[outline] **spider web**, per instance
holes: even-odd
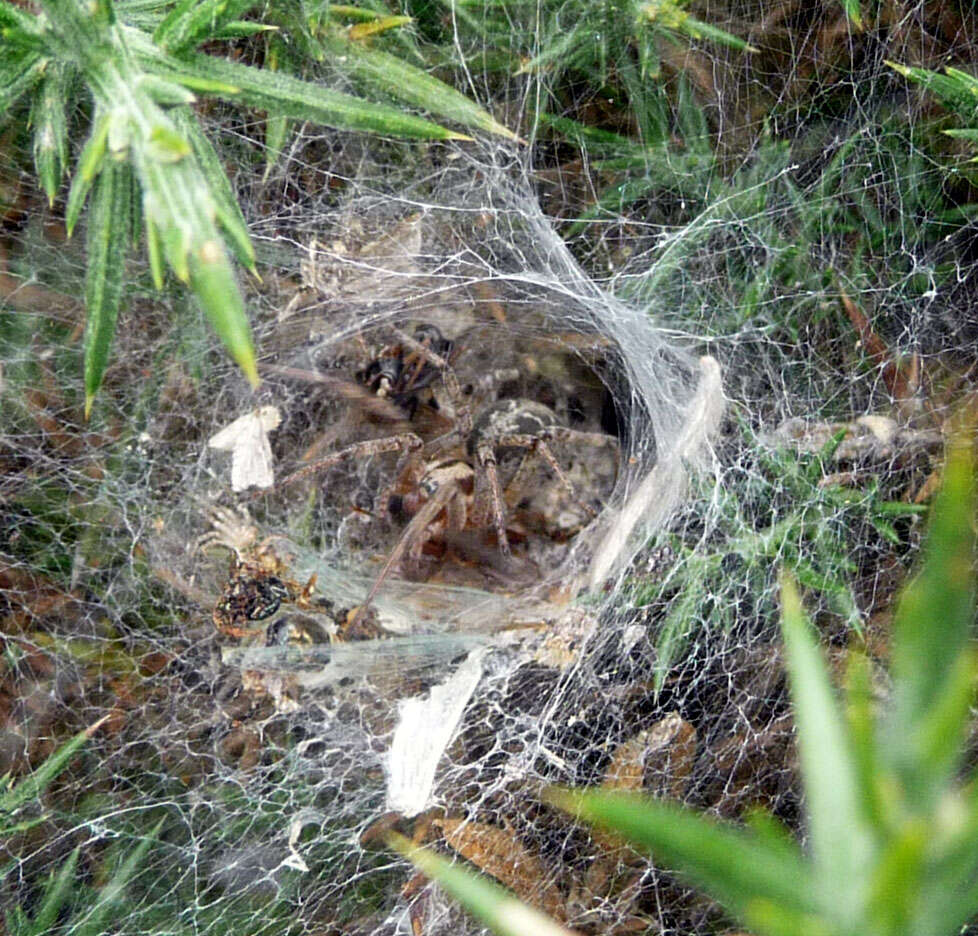
[[[0,626],[5,645],[0,764],[22,778],[72,733],[108,714],[110,720],[35,805],[42,822],[8,840],[2,905],[34,914],[48,878],[78,848],[77,887],[61,918],[64,932],[80,931],[106,880],[149,835],[154,839],[103,929],[131,933],[444,933],[478,930],[434,888],[404,889],[412,870],[378,841],[391,824],[490,875],[580,932],[715,932],[722,914],[665,869],[573,824],[541,799],[551,783],[646,790],[735,820],[759,804],[804,834],[777,628],[776,571],[786,565],[806,588],[806,602],[836,656],[856,633],[885,659],[887,605],[914,558],[920,512],[951,406],[969,391],[973,355],[971,191],[962,153],[935,144],[935,106],[906,87],[883,60],[927,65],[968,51],[976,24],[956,7],[883,4],[871,29],[848,29],[840,5],[704,5],[695,12],[761,49],[753,59],[705,42],[656,41],[663,78],[650,84],[644,114],[659,108],[668,132],[655,141],[651,120],[628,136],[649,146],[594,161],[539,114],[575,117],[603,108],[600,95],[561,103],[546,69],[506,79],[460,68],[464,87],[529,140],[518,147],[488,141],[420,147],[299,126],[269,173],[255,162],[262,121],[212,110],[206,128],[220,146],[258,249],[262,283],[244,282],[265,381],[256,393],[226,360],[189,298],[152,292],[147,269],[134,259],[111,367],[90,424],[80,418],[83,255],[31,191],[12,150],[0,168],[31,209],[7,220],[0,423]],[[506,398],[544,402],[567,427],[617,438],[617,472],[604,452],[553,443],[579,498],[600,508],[592,521],[541,466],[507,506],[515,559],[500,560],[490,529],[437,538],[381,586],[375,603],[383,634],[336,644],[317,642],[368,590],[407,522],[372,518],[378,494],[395,480],[396,454],[356,457],[253,501],[231,491],[232,457],[207,441],[258,407],[276,407],[281,422],[267,434],[276,477],[357,441],[387,437],[397,428],[354,376],[419,323],[435,324],[455,345],[451,362],[472,414]],[[330,606],[284,607],[257,627],[293,628],[287,646],[219,636],[210,617],[228,577],[228,551],[196,542],[210,531],[209,509],[245,505],[256,535]],[[439,378],[422,410],[426,443],[451,427],[458,407]],[[454,19],[449,30],[462,58],[491,49],[490,35]],[[562,11],[541,9],[532,57],[552,40]],[[610,71],[627,75],[633,48]]]

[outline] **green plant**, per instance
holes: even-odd
[[[59,774],[63,772],[77,752],[108,718],[106,716],[76,735],[48,757],[33,773],[14,784],[9,774],[0,780],[3,789],[0,793],[0,837],[5,838],[28,829],[43,821],[44,816],[19,819],[20,813],[35,802],[40,795]]]
[[[794,583],[785,576],[782,585],[782,627],[795,712],[806,801],[808,848],[804,852],[783,825],[763,812],[753,815],[745,828],[717,821],[678,806],[634,795],[593,792],[553,791],[549,798],[576,816],[615,832],[659,857],[706,891],[753,932],[775,936],[937,936],[954,933],[978,911],[978,772],[958,782],[977,672],[972,633],[975,611],[974,572],[975,483],[970,440],[959,440],[947,463],[944,487],[935,507],[924,563],[899,600],[893,627],[891,688],[885,704],[874,700],[868,660],[855,653],[850,660],[845,709],[839,704]],[[444,882],[446,870],[405,849],[425,871]],[[476,913],[474,892],[452,881],[453,892]],[[483,910],[495,931],[504,933],[512,930]]]
[[[215,150],[200,129],[191,108],[199,93],[266,110],[281,130],[287,118],[312,121],[347,130],[418,139],[465,138],[460,134],[387,105],[342,94],[273,70],[254,67],[196,51],[204,43],[251,36],[275,27],[242,19],[255,5],[255,0],[187,0],[159,3],[45,2],[36,16],[5,0],[0,5],[0,112],[24,116],[21,100],[28,100],[37,175],[52,205],[63,176],[79,99],[89,111],[91,130],[77,162],[66,206],[66,225],[70,235],[90,194],[86,290],[85,381],[87,413],[102,381],[122,299],[126,256],[142,228],[154,285],[162,289],[164,260],[179,280],[188,283],[223,342],[253,384],[258,376],[248,322],[224,241],[245,267],[257,275],[248,230]],[[408,90],[400,97],[495,133],[513,135],[468,99],[405,64],[390,82]],[[373,60],[366,52],[353,58],[365,70]]]
[[[642,107],[642,141],[638,142],[609,131],[590,127],[568,118],[541,112],[540,121],[579,147],[587,157],[595,173],[613,175],[616,180],[598,193],[595,204],[564,229],[563,236],[570,238],[584,231],[591,221],[619,217],[634,203],[653,194],[672,194],[693,206],[704,202],[716,181],[716,159],[703,110],[696,105],[686,81],[680,81],[675,110],[675,127],[671,115],[672,108],[666,90],[660,87],[657,94],[646,91]]]
[[[936,505],[924,565],[900,598],[892,630],[892,685],[887,702],[875,713],[868,661],[854,654],[850,667],[846,710],[840,708],[793,583],[786,578],[782,585],[783,631],[795,709],[808,818],[809,854],[805,854],[774,819],[757,816],[746,830],[724,825],[666,803],[594,793],[557,795],[557,800],[583,818],[611,828],[663,858],[709,892],[748,927],[762,934],[874,934],[927,936],[952,933],[978,912],[978,773],[958,783],[976,673],[972,634],[974,619],[974,481],[969,444],[959,444],[948,462],[943,491]]]
[[[96,891],[89,893],[80,889],[75,874],[80,849],[76,848],[57,871],[52,871],[43,888],[37,909],[31,917],[22,907],[17,907],[5,915],[6,930],[12,936],[46,936],[67,910],[66,932],[71,932],[75,936],[97,936],[105,931],[104,927],[113,912],[118,913],[119,904],[153,844],[165,820],[160,820],[147,836],[128,853],[120,854],[120,858],[109,880]]]
[[[657,656],[655,686],[660,690],[670,669],[705,620],[714,628],[729,629],[748,620],[772,620],[775,613],[775,568],[786,568],[852,630],[860,632],[862,616],[853,591],[860,569],[852,553],[872,537],[888,548],[900,548],[902,541],[894,522],[923,513],[924,507],[887,498],[874,478],[861,488],[832,483],[833,456],[848,430],[840,430],[817,454],[798,453],[786,448],[771,449],[743,426],[747,451],[753,453],[750,462],[728,471],[720,488],[711,485],[697,504],[703,506],[710,526],[705,537],[690,544],[677,534],[667,538],[676,560],[667,574],[649,583],[635,580],[633,603],[660,609],[655,617]]]
[[[946,66],[943,73],[924,68],[907,66],[888,60],[887,64],[905,78],[918,84],[936,96],[944,106],[968,122],[974,121],[978,107],[978,78],[951,66]],[[978,127],[969,127],[943,130],[950,137],[966,139],[973,142],[978,141]]]

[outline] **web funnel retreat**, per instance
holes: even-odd
[[[918,5],[858,35],[831,3],[810,16],[790,3],[767,15],[743,8],[724,27],[761,48],[750,70],[733,50],[663,47],[662,139],[636,155],[602,151],[600,165],[538,120],[546,74],[526,73],[491,99],[529,143],[410,146],[302,126],[268,175],[246,150],[260,128],[208,114],[258,250],[262,283],[246,282],[263,384],[255,393],[221,354],[189,298],[154,293],[136,261],[128,272],[130,303],[92,422],[82,422],[79,350],[84,253],[42,212],[8,225],[3,291],[0,480],[0,627],[5,647],[0,763],[20,778],[73,733],[108,714],[109,720],[38,802],[40,823],[9,838],[1,903],[34,913],[46,880],[76,852],[79,907],[140,844],[152,839],[106,932],[375,934],[477,932],[479,927],[383,845],[390,828],[474,866],[580,933],[720,933],[728,925],[716,906],[614,838],[580,828],[542,799],[550,784],[642,790],[736,819],[760,805],[800,829],[800,796],[777,629],[776,572],[791,569],[834,655],[856,638],[885,661],[888,601],[912,562],[950,411],[970,390],[975,341],[967,154],[935,149],[934,104],[907,87],[885,60],[934,65],[919,48],[960,50],[973,24],[960,12],[939,22]],[[846,62],[847,84],[810,64]],[[475,97],[489,97],[483,78],[465,71]]]

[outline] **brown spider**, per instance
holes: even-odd
[[[608,435],[574,430],[561,425],[555,413],[542,403],[525,399],[504,399],[483,407],[473,421],[450,362],[452,346],[434,326],[421,326],[412,337],[398,331],[399,345],[388,347],[358,378],[377,395],[417,410],[417,404],[406,405],[440,377],[450,397],[454,414],[454,427],[426,444],[415,432],[401,432],[385,438],[357,442],[297,470],[277,484],[281,488],[349,458],[363,458],[387,452],[401,452],[391,484],[375,503],[375,513],[382,519],[395,512],[411,518],[364,601],[349,624],[355,630],[389,573],[406,557],[418,562],[427,544],[449,532],[494,530],[497,547],[505,557],[510,554],[506,515],[536,459],[542,459],[568,495],[591,517],[596,515],[594,508],[580,500],[549,446],[554,442],[613,448],[617,456],[617,440]],[[499,470],[499,456],[523,452],[516,469],[503,490]],[[394,491],[405,491],[395,502]]]
[[[507,557],[510,553],[505,506],[514,498],[534,458],[541,458],[570,497],[592,518],[596,515],[595,508],[579,499],[572,485],[551,451],[549,442],[559,441],[597,447],[613,447],[617,454],[617,442],[613,437],[598,433],[583,432],[562,426],[549,408],[533,400],[509,399],[491,404],[481,411],[463,440],[466,457],[422,462],[414,450],[407,455],[414,460],[405,469],[409,477],[413,470],[416,483],[414,491],[400,499],[404,511],[413,516],[385,563],[366,598],[351,623],[355,625],[369,607],[386,578],[405,556],[418,561],[427,543],[448,532],[481,531],[493,526],[499,551]],[[501,486],[497,461],[502,454],[520,451],[525,453],[505,489]]]

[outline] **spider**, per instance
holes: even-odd
[[[375,502],[374,513],[381,518],[397,515],[410,519],[365,600],[349,623],[355,630],[389,573],[406,557],[419,562],[427,544],[447,533],[494,530],[497,548],[503,556],[511,555],[506,516],[537,459],[543,461],[568,496],[593,518],[597,511],[580,499],[550,448],[552,442],[611,448],[618,457],[617,439],[608,435],[571,429],[561,424],[553,410],[541,403],[527,399],[504,399],[485,405],[473,419],[449,359],[453,345],[433,326],[420,326],[413,337],[398,331],[399,345],[390,347],[357,376],[375,393],[393,401],[415,399],[417,390],[429,387],[440,377],[450,398],[455,419],[449,431],[426,443],[416,432],[400,432],[388,437],[354,443],[302,468],[283,479],[276,487],[281,488],[347,459],[400,452],[392,483]],[[499,458],[523,453],[504,490],[500,477]]]
[[[517,493],[534,459],[542,459],[568,495],[592,518],[597,515],[594,508],[580,499],[552,452],[549,443],[556,441],[596,447],[611,447],[617,456],[617,441],[611,436],[571,429],[561,425],[552,410],[535,400],[507,399],[490,404],[480,412],[463,438],[465,457],[422,461],[415,449],[408,453],[411,461],[406,468],[406,478],[417,481],[413,490],[401,498],[400,505],[412,518],[386,561],[366,598],[351,622],[352,627],[366,613],[384,581],[405,556],[419,561],[427,542],[446,533],[494,528],[498,550],[505,556],[510,556],[506,508]],[[499,460],[502,455],[523,450],[524,454],[504,491],[499,476]]]

